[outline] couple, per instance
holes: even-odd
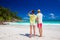
[[[29,36],[31,38],[32,37],[32,27],[33,27],[33,31],[34,31],[34,37],[36,34],[35,34],[35,21],[37,21],[37,26],[39,30],[39,37],[42,37],[42,15],[40,9],[37,10],[38,13],[37,13],[37,15],[34,14],[34,10],[31,11],[28,14],[30,18],[30,36]],[[31,12],[32,12],[32,13]],[[31,14],[30,14],[31,13]]]

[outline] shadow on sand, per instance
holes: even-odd
[[[24,34],[20,34],[21,36],[25,36],[30,38],[30,34],[26,34],[28,33]],[[32,38],[34,36],[34,34],[32,34]],[[35,35],[36,36],[40,37],[39,36],[39,35]]]
[[[29,34],[21,34],[19,35],[29,37],[31,35]]]

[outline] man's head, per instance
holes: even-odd
[[[39,12],[37,13],[40,13],[40,9],[36,10]]]

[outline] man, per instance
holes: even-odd
[[[42,37],[42,12],[41,14],[40,9],[38,9],[37,20],[37,28],[38,26],[40,36],[38,37]]]

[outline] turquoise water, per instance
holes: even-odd
[[[49,25],[47,24],[51,25],[49,24],[54,25],[60,25],[60,21],[57,21],[49,20],[47,21],[43,21],[43,24],[46,24]],[[15,22],[9,23],[12,25],[30,25],[30,22],[28,21],[22,21],[20,22]]]
[[[60,20],[46,20],[42,22],[45,24],[60,24]],[[22,21],[20,22],[16,22],[19,23],[31,23],[28,21]]]
[[[47,23],[54,24],[60,24],[60,20],[49,20],[47,21],[43,21],[43,23]]]

